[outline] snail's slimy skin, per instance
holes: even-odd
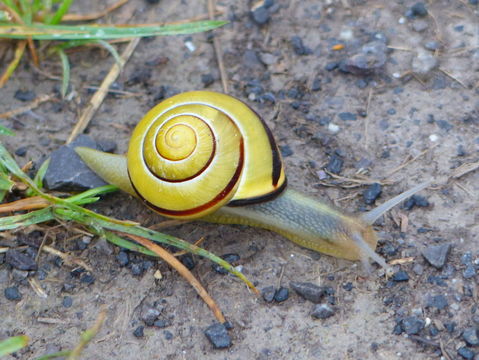
[[[166,100],[149,111],[136,127],[131,138],[127,156],[114,155],[86,148],[76,148],[77,153],[90,168],[106,181],[141,199],[151,208],[165,216],[184,219],[200,219],[211,222],[251,225],[274,231],[302,246],[336,257],[351,260],[361,260],[366,266],[371,258],[386,268],[386,262],[374,252],[378,241],[372,226],[377,218],[403,200],[426,187],[427,183],[421,184],[395,197],[370,212],[359,216],[349,215],[286,187],[286,178],[281,157],[271,132],[257,114],[244,103],[230,96],[212,92],[198,91],[180,94]]]

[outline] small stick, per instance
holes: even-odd
[[[173,254],[173,256],[177,257],[187,254],[185,253],[189,253],[185,250],[181,250]],[[205,239],[205,237],[201,237],[201,238],[197,240],[194,244],[195,246],[199,246]]]
[[[192,286],[213,312],[216,318],[220,323],[224,323],[226,321],[220,309],[216,303],[196,278],[182,263],[171,254],[163,248],[147,239],[130,234],[122,234],[129,237],[141,245],[156,253],[158,255],[180,273]]]
[[[453,80],[460,84],[463,88],[467,89],[467,86],[461,81],[457,78],[452,75],[452,74],[445,70],[440,68],[437,69]]]
[[[410,164],[418,159],[427,153],[431,150],[438,146],[440,144],[436,144],[430,148],[425,150],[411,159],[405,162],[399,166],[388,173],[386,177],[389,177],[395,173],[399,171]]]
[[[414,257],[405,257],[407,258],[394,259],[387,263],[390,265],[400,265],[413,262],[414,261]]]
[[[228,85],[227,76],[222,56],[221,46],[219,40],[216,36],[213,36],[213,45],[218,65],[222,84],[224,93],[227,94],[228,92]],[[208,12],[210,20],[214,20],[215,8],[215,4],[214,0],[208,0]]]
[[[373,89],[371,88],[369,91],[366,108],[366,115],[364,133],[364,139],[365,143],[364,146],[366,150],[368,149],[369,137],[369,111],[373,93]]]
[[[41,103],[49,101],[55,98],[55,95],[51,94],[49,95],[43,94],[38,97],[28,104],[19,108],[2,113],[0,113],[0,119],[13,117],[14,116],[24,113],[33,109],[39,106]]]
[[[457,179],[479,168],[479,160],[478,162],[470,163],[465,163],[455,169],[451,175],[451,178],[456,179]]]
[[[39,297],[43,298],[47,298],[48,296],[44,289],[41,286],[36,278],[28,278],[28,281],[33,290]]]
[[[76,264],[84,268],[90,272],[93,272],[93,269],[82,260],[80,259],[76,259],[73,257],[54,248],[47,245],[44,245],[42,249],[44,251],[51,254],[59,257],[63,260],[68,264]]]
[[[111,84],[117,79],[123,66],[131,56],[139,43],[140,38],[133,38],[124,51],[121,56],[121,65],[115,62],[110,70],[110,71],[103,81],[98,91],[94,94],[89,103],[81,115],[67,141],[67,144],[71,142],[77,135],[83,132],[102,103],[108,93],[108,90]]]

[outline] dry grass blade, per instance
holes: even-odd
[[[24,113],[33,109],[39,106],[41,103],[49,101],[53,99],[54,99],[55,95],[52,94],[48,95],[45,94],[40,96],[28,104],[19,108],[2,113],[0,113],[0,119],[4,118],[8,118]]]
[[[390,265],[400,265],[410,263],[414,261],[414,257],[405,257],[407,258],[394,259],[387,263]]]
[[[188,281],[213,312],[216,318],[220,323],[224,323],[226,321],[220,309],[216,303],[207,292],[201,284],[185,266],[170,253],[158,245],[144,238],[129,234],[123,233],[122,236],[127,236],[143,246],[154,252],[169,264]]]
[[[67,141],[69,143],[79,134],[85,130],[92,118],[108,93],[108,90],[111,85],[117,78],[123,66],[115,62],[102,83],[98,91],[93,96],[86,108],[81,115]],[[121,56],[122,64],[126,63],[133,53],[137,46],[141,38],[136,38],[131,40]]]
[[[81,337],[81,341],[79,343],[71,352],[67,358],[67,360],[76,360],[80,359],[81,353],[86,346],[100,330],[100,329],[104,322],[106,318],[106,309],[107,308],[103,307],[94,325],[89,329],[84,332]]]
[[[471,163],[467,163],[463,164],[454,170],[450,178],[457,179],[479,168],[479,161],[477,162]]]
[[[399,171],[410,164],[426,154],[433,149],[439,145],[440,144],[437,144],[423,151],[419,154],[414,157],[406,159],[403,163],[388,173],[386,177],[389,177],[395,173]]]
[[[0,207],[0,213],[12,212],[16,211],[29,210],[41,209],[49,206],[52,204],[47,200],[38,196],[26,198],[15,201],[9,203],[1,204]]]
[[[173,256],[178,257],[184,255],[188,253],[186,250],[181,250],[183,251],[179,251],[173,254]],[[201,238],[197,240],[194,244],[196,246],[200,246],[201,244],[205,239],[205,237],[201,237]]]
[[[0,78],[0,88],[4,86],[18,65],[24,53],[27,42],[26,40],[22,41],[18,41],[17,47],[15,51],[14,58],[7,67],[6,69]]]
[[[89,21],[98,19],[105,16],[109,13],[117,9],[127,3],[130,0],[120,0],[114,4],[105,9],[105,10],[94,13],[84,15],[72,14],[67,14],[63,16],[62,21]]]
[[[93,269],[87,264],[82,260],[74,257],[58,250],[50,246],[46,245],[42,246],[42,250],[53,255],[60,257],[66,264],[71,266],[73,265],[77,265],[82,267],[88,271],[93,273]]]
[[[221,45],[217,36],[213,36],[213,45],[218,65],[222,84],[224,93],[228,93],[229,89],[228,88],[228,81],[222,55]],[[208,14],[210,20],[214,20],[215,16],[215,6],[216,8],[215,0],[208,0]]]
[[[44,289],[41,286],[39,282],[36,278],[28,278],[28,281],[31,287],[36,294],[41,298],[47,298],[48,296]]]

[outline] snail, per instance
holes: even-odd
[[[360,260],[369,269],[370,258],[388,270],[385,260],[376,253],[377,237],[372,225],[381,215],[408,197],[427,187],[428,182],[420,184],[366,213],[356,216],[344,213],[317,200],[308,197],[288,187],[281,155],[270,130],[258,114],[242,101],[224,94],[205,91],[193,91],[176,95],[158,104],[149,111],[134,129],[126,156],[106,153],[92,149],[79,147],[76,151],[85,163],[104,180],[141,199],[151,208],[164,216],[183,219],[198,219],[217,223],[250,225],[274,231],[302,246],[329,255],[350,260]]]

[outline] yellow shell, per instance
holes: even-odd
[[[286,180],[280,155],[270,131],[260,117],[244,103],[230,96],[218,93],[201,91],[178,94],[157,105],[147,113],[134,130],[128,149],[128,172],[133,186],[139,195],[155,210],[170,217],[189,218],[198,218],[213,212],[225,204],[240,205],[258,202],[271,198],[285,188]]]

